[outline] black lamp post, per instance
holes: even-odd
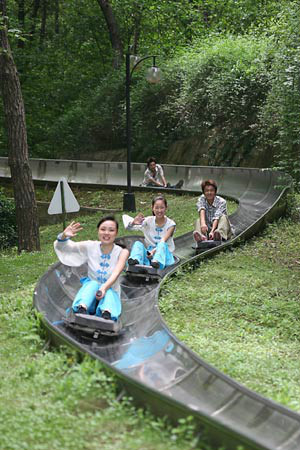
[[[131,182],[131,125],[130,102],[130,86],[133,72],[140,63],[145,60],[149,58],[153,58],[153,63],[152,67],[148,70],[146,78],[151,83],[156,83],[160,81],[161,77],[161,73],[160,68],[156,67],[155,62],[156,56],[153,55],[140,58],[131,55],[129,49],[126,55],[126,130],[127,152],[127,191],[123,197],[123,210],[132,212],[136,211],[135,200],[135,196],[132,191]],[[130,62],[132,56],[134,61],[131,71],[130,68]]]

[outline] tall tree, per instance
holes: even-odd
[[[25,7],[24,0],[18,0],[18,20],[20,28],[22,32],[24,31],[25,23]],[[24,48],[24,40],[20,39],[18,41],[18,47],[20,48]]]
[[[114,53],[114,64],[113,62],[115,68],[119,68],[121,66],[123,58],[123,45],[119,29],[119,27],[112,9],[110,2],[107,0],[98,0],[99,5],[102,11],[107,25],[112,46]]]
[[[59,34],[59,0],[55,0],[55,33],[58,34]]]
[[[138,2],[134,4],[134,22],[133,39],[132,52],[135,56],[136,55],[138,54],[138,50],[139,40],[141,32],[141,25],[142,17],[144,10],[144,5],[139,2]]]
[[[40,33],[40,43],[43,44],[45,38],[46,32],[47,14],[48,5],[47,0],[42,0],[42,15]]]
[[[40,0],[34,0],[32,10],[31,21],[32,19],[31,32],[31,39],[32,39],[35,33],[36,23],[38,12],[40,5]]]
[[[16,217],[18,229],[18,249],[20,253],[23,250],[31,251],[40,250],[39,230],[38,223],[37,207],[31,170],[29,164],[28,153],[27,134],[25,120],[25,111],[21,88],[16,66],[13,57],[8,39],[6,7],[6,0],[0,0],[0,89],[2,93],[6,128],[8,139],[8,160],[11,172],[16,208]]]

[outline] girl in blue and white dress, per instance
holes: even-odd
[[[125,266],[129,254],[128,250],[121,247],[115,244],[115,239],[118,232],[118,223],[113,216],[109,216],[100,220],[97,226],[99,241],[87,241],[75,242],[70,239],[76,236],[78,232],[82,230],[80,223],[71,222],[58,237],[54,244],[55,251],[60,261],[65,265],[77,267],[87,262],[88,266],[88,276],[80,280],[82,284],[82,286],[76,295],[72,305],[73,312],[92,314],[108,319],[117,320],[121,313],[121,307],[119,277]]]
[[[125,227],[129,230],[142,230],[145,238],[145,246],[142,242],[137,241],[133,244],[128,262],[129,265],[142,264],[162,269],[175,263],[173,254],[175,247],[173,236],[176,225],[174,221],[166,216],[167,204],[167,200],[161,195],[154,198],[152,202],[152,216],[145,217],[140,213],[133,219],[128,216],[123,216],[123,220]]]

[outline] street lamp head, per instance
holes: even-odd
[[[146,74],[146,78],[149,83],[155,84],[160,82],[162,78],[162,74],[161,69],[155,66],[152,66],[152,67],[148,69]]]

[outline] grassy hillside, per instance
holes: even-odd
[[[116,380],[101,370],[101,364],[88,358],[79,362],[75,353],[68,348],[56,349],[50,348],[32,308],[32,296],[35,284],[51,263],[56,261],[52,243],[62,226],[55,225],[41,228],[42,252],[18,255],[15,249],[1,253],[0,261],[1,281],[0,289],[1,301],[0,365],[3,383],[0,392],[0,450],[83,450],[87,449],[104,450],[186,450],[194,448],[212,450],[202,439],[194,441],[192,420],[182,421],[175,427],[133,407],[129,399],[116,400]],[[172,331],[202,357],[241,382],[263,394],[295,410],[299,409],[299,291],[299,257],[300,243],[295,237],[300,233],[300,223],[289,220],[282,220],[271,226],[258,238],[230,252],[223,253],[208,261],[204,261],[198,270],[182,272],[165,284],[160,297],[160,308]],[[191,229],[196,213],[194,196],[169,197],[169,214],[178,224],[177,231],[178,235]],[[78,218],[85,227],[78,239],[96,238],[96,216]],[[137,197],[138,209],[149,214],[149,199],[138,192]],[[121,192],[111,193],[111,205],[119,205]],[[97,192],[99,199],[106,196],[105,192]],[[235,208],[235,204],[230,203],[231,213]],[[91,193],[90,204],[95,193]]]

